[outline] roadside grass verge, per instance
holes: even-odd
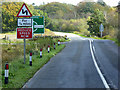
[[[91,38],[101,40],[111,40],[115,42],[118,46],[120,46],[120,42],[115,38],[107,38],[105,37],[101,38],[96,36],[92,36],[90,37],[80,34],[73,33],[82,37],[89,38]]]
[[[9,31],[11,32],[3,33],[1,34],[11,35],[15,35],[16,33],[16,31]]]
[[[0,45],[0,90],[1,90],[2,86],[2,45]],[[0,39],[0,41],[1,41],[1,40]]]
[[[2,66],[0,64],[0,90],[1,90],[2,86]]]
[[[39,50],[37,55],[33,55],[32,57],[32,61],[33,65],[31,66],[29,66],[29,53],[26,57],[26,64],[23,64],[24,59],[23,58],[23,57],[19,59],[13,61],[9,63],[9,82],[6,86],[4,83],[4,70],[3,68],[2,75],[3,76],[2,79],[3,83],[2,81],[2,87],[5,88],[22,88],[23,85],[34,75],[37,70],[38,70],[45,64],[50,60],[50,58],[54,56],[64,48],[66,46],[63,44],[59,46],[57,44],[56,46],[56,50],[52,49],[54,48],[52,46],[51,49],[50,53],[47,52],[47,50],[43,50],[43,56],[41,59],[39,55]]]

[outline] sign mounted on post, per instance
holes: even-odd
[[[105,30],[104,29],[104,28],[102,24],[101,24],[99,28],[100,32]]]
[[[101,33],[101,39],[102,37],[102,33],[104,30],[104,26],[101,24],[99,28],[99,29]]]
[[[24,65],[26,61],[26,39],[31,39],[33,35],[32,32],[33,34],[32,28],[18,28],[16,29],[17,33],[17,39],[24,39]],[[32,17],[32,15],[25,3],[24,3],[20,9],[17,15],[17,17]],[[18,26],[24,26],[22,27],[27,26],[29,26],[27,27],[32,26],[32,20],[28,18],[19,18],[18,21]]]
[[[30,26],[31,28],[32,24],[32,19],[30,18],[18,18],[17,21],[17,26],[19,27],[20,26],[25,27],[26,26]]]
[[[34,16],[32,17],[33,21],[33,33],[36,34],[43,34],[44,32],[44,16]]]
[[[24,3],[19,11],[17,15],[17,17],[32,17],[32,15],[25,3]]]
[[[32,37],[32,28],[17,28],[16,32],[17,30],[17,39],[31,39]]]

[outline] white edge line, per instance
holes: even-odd
[[[95,48],[93,45],[93,49],[96,54]]]
[[[91,53],[93,60],[95,66],[100,77],[105,87],[105,88],[109,88],[109,90],[110,90],[110,88],[108,84],[107,83],[107,82],[101,72],[98,66],[93,53],[91,44],[91,40],[89,40],[90,42],[90,47]]]

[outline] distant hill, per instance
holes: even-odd
[[[95,9],[100,9],[102,11],[108,10],[110,7],[105,4],[104,6],[102,5],[100,4],[102,3],[97,2],[99,3],[93,2],[81,2],[76,5],[77,6],[70,4],[56,2],[52,2],[44,5],[37,6],[34,6],[34,8],[38,10],[43,10],[41,11],[46,12],[51,19],[67,19],[67,20],[71,19],[86,18],[92,14],[90,13],[93,13]]]
[[[47,13],[50,18],[55,19],[70,19],[74,18],[75,14],[74,15],[75,10],[75,6],[70,4],[61,3],[57,2],[51,2],[53,3],[44,4],[46,5],[35,6],[35,9],[39,9]]]

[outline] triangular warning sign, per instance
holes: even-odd
[[[32,17],[32,15],[25,3],[24,3],[19,11],[17,15],[17,17]]]

